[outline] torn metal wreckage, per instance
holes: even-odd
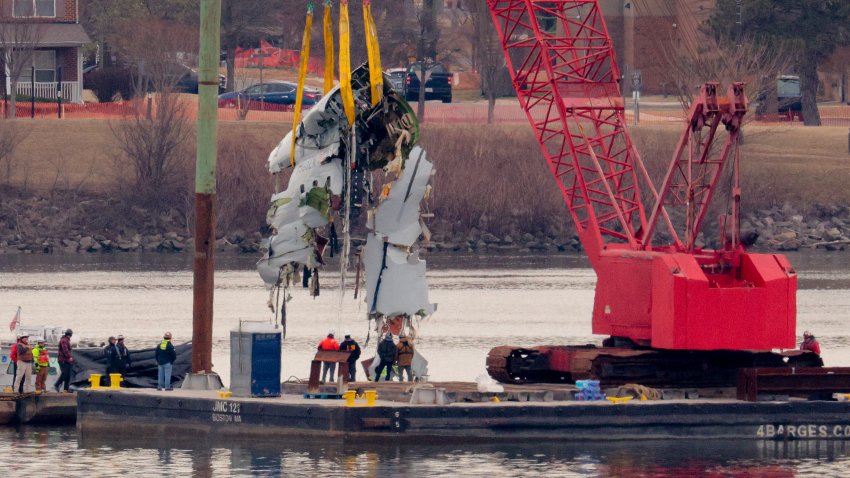
[[[351,71],[356,113],[354,124],[349,126],[339,85],[308,111],[295,130],[295,157],[291,155],[293,133],[289,133],[270,154],[268,167],[274,175],[292,166],[292,172],[286,189],[273,195],[267,218],[272,234],[267,241],[264,255],[257,265],[259,273],[271,293],[269,304],[285,326],[287,289],[301,272],[310,277],[311,294],[318,295],[318,273],[326,247],[340,252],[340,286],[343,291],[350,255],[350,228],[365,207],[368,232],[362,255],[369,320],[375,320],[375,330],[415,336],[416,328],[413,319],[427,317],[435,311],[435,304],[429,303],[424,261],[419,256],[418,239],[430,236],[421,216],[420,204],[430,191],[429,181],[435,171],[424,150],[417,145],[419,137],[418,122],[410,106],[384,82],[383,99],[372,107],[368,63]],[[396,178],[384,185],[378,199],[373,201],[371,172],[383,169],[386,178]],[[358,260],[357,281],[361,277]]]

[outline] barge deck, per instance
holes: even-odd
[[[82,390],[78,394],[77,426],[82,436],[94,435],[131,422],[133,427],[123,427],[126,433],[148,436],[196,436],[239,438],[298,437],[343,443],[353,440],[387,440],[426,443],[539,440],[574,441],[597,441],[651,439],[825,439],[850,440],[850,402],[810,401],[745,402],[733,399],[705,399],[642,401],[614,404],[608,402],[550,401],[457,402],[444,405],[426,405],[395,402],[379,397],[373,406],[347,406],[344,400],[307,399],[301,395],[287,394],[274,398],[223,398],[218,392],[178,390],[167,393],[144,389],[108,390]]]

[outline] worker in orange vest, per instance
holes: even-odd
[[[42,393],[46,391],[46,383],[45,385],[49,370],[49,356],[45,340],[38,340],[36,347],[32,349],[34,360],[34,365],[37,371],[35,388],[37,393]]]
[[[821,352],[820,347],[818,342],[815,338],[809,331],[805,331],[803,335],[804,340],[800,345],[800,350],[807,350],[813,352],[819,356],[820,356]]]
[[[334,339],[334,332],[332,329],[328,334],[326,338],[321,341],[318,347],[318,350],[323,351],[339,351],[340,349],[339,343]],[[333,380],[336,372],[336,362],[322,362],[322,376],[321,383],[325,382],[328,371],[330,372],[331,380]]]

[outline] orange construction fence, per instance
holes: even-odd
[[[140,99],[110,103],[62,104],[60,116],[64,119],[119,119],[129,116],[148,114],[148,99]],[[250,101],[248,105],[222,101],[219,106],[219,119],[223,121],[239,121],[292,123],[294,105],[281,105]],[[424,122],[440,124],[487,124],[488,106],[484,101],[445,104],[437,102],[426,102]],[[641,108],[639,125],[682,124],[685,115],[678,108],[654,109]],[[526,112],[517,104],[497,103],[494,110],[494,122],[500,124],[527,124]],[[850,126],[850,105],[826,105],[819,109],[823,126]],[[56,102],[35,104],[34,117],[40,119],[59,119],[60,109]],[[798,116],[776,115],[771,116],[751,117],[754,122],[769,124],[803,125]],[[17,102],[16,118],[28,118],[34,115],[31,102]],[[187,119],[194,120],[197,116],[197,103],[189,97],[183,99]],[[632,108],[627,108],[625,112],[627,122],[630,126],[634,121]],[[0,100],[0,117],[6,117],[6,108]],[[156,114],[156,100],[150,103],[151,114]],[[534,120],[543,120],[534,113]],[[305,111],[311,107],[305,106]]]

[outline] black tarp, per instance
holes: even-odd
[[[147,348],[145,349],[130,350],[131,364],[123,377],[123,386],[134,388],[156,388],[158,379],[158,370],[155,358],[155,348]],[[91,373],[106,375],[107,364],[104,349],[99,348],[79,348],[73,350],[73,355],[76,362],[72,372],[72,383],[78,387],[88,385]],[[174,346],[178,359],[173,363],[172,376],[172,385],[176,387],[181,384],[185,375],[191,372],[191,356],[192,346],[191,342]],[[105,385],[109,383],[104,376],[101,383]]]

